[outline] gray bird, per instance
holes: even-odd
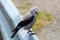
[[[23,26],[25,30],[28,30],[28,33],[31,32],[30,30],[33,26],[36,20],[36,16],[38,15],[38,8],[36,7],[34,7],[30,9],[28,13],[24,16],[23,15],[23,20],[19,22],[15,29],[12,30],[12,32],[14,32],[12,36],[11,37],[12,39],[15,35],[19,30],[19,28],[20,30]]]

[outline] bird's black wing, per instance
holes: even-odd
[[[18,24],[16,28],[11,31],[15,33],[10,37],[13,38],[16,33],[17,33],[20,28],[22,28],[22,27],[27,25],[33,21],[34,16],[31,16],[31,18],[27,20],[22,21]]]
[[[30,24],[33,20],[34,16],[31,16],[30,20],[29,18],[26,20],[22,21],[17,25],[22,27],[27,25]]]

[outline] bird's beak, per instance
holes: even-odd
[[[39,16],[38,12],[34,12],[38,15]]]

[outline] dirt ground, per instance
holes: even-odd
[[[52,13],[53,17],[54,15],[55,21],[54,22],[46,25],[47,26],[41,29],[40,30],[39,34],[38,35],[39,39],[42,40],[60,40],[60,0],[29,0],[33,5],[34,6],[38,6],[36,7],[40,8],[40,10],[46,11]],[[25,5],[23,4],[28,0],[26,0],[22,2],[21,2],[18,0],[11,0],[15,2],[13,3],[17,6]]]

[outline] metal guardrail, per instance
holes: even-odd
[[[19,31],[15,37],[11,39],[11,38],[12,32],[11,34],[12,29],[16,26],[19,21],[21,21],[23,16],[21,15],[17,9],[13,4],[11,1],[12,0],[0,0],[0,30],[2,34],[3,40],[39,40],[37,36],[35,35],[29,35],[26,30],[22,29]]]

